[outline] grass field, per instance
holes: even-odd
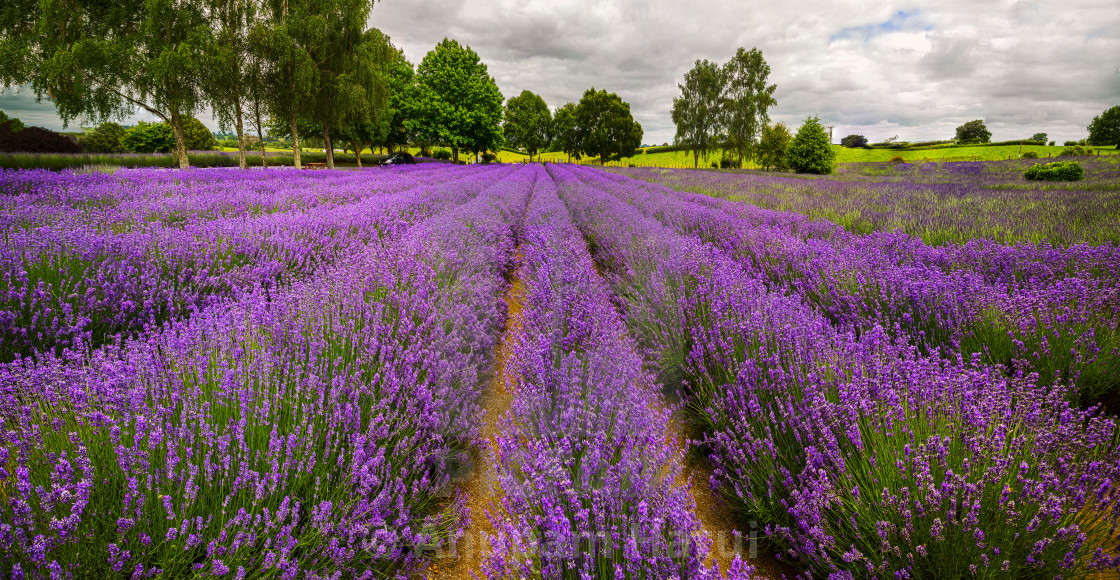
[[[902,151],[883,149],[850,149],[834,144],[838,163],[873,162],[886,162],[897,156],[909,162],[928,161],[992,161],[1017,159],[1021,152],[1032,151],[1037,152],[1040,158],[1057,157],[1064,147],[1027,145],[997,146],[944,147],[910,151]],[[641,153],[621,161],[607,164],[613,166],[643,166],[693,168],[693,156],[686,152],[678,151],[647,154]],[[499,155],[499,160],[504,163],[525,162],[527,156],[503,150]],[[540,157],[543,161],[566,162],[568,158],[566,154],[558,152],[542,153]],[[708,160],[700,159],[699,168],[709,168],[712,162],[718,162],[721,155],[717,153],[708,156]],[[1120,154],[1115,148],[1094,148],[1101,155],[1113,155]],[[586,164],[597,164],[597,158],[585,159],[580,162]],[[746,168],[758,168],[753,163]]]

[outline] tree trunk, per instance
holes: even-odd
[[[699,153],[698,151],[694,151],[694,169],[698,169],[698,163]]]
[[[239,167],[243,170],[248,169],[248,164],[246,154],[246,139],[244,134],[243,121],[243,113],[239,99],[235,104],[235,118],[238,141],[238,153]]]
[[[323,133],[324,151],[326,155],[326,165],[327,169],[334,169],[333,145],[332,145],[329,134],[329,124],[324,124]]]
[[[290,117],[290,130],[293,141],[293,162],[296,169],[300,169],[302,168],[300,156],[300,149],[296,124],[296,117],[293,112]]]
[[[180,169],[189,169],[189,161],[186,151],[185,135],[182,126],[182,118],[177,108],[173,106],[170,112],[170,119],[176,144],[176,156]]]
[[[356,163],[359,169],[362,167],[361,156],[362,150],[364,149],[365,143],[359,142],[356,147],[355,151]],[[371,151],[372,154],[372,148]]]
[[[459,151],[458,147],[454,146],[452,146],[452,150],[453,158],[454,162],[457,164],[459,160]]]
[[[264,140],[263,142],[262,126],[260,114],[260,110],[259,101],[254,101],[254,111],[259,145],[262,158],[262,168],[267,168],[267,161]]]

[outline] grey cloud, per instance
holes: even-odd
[[[839,0],[827,3],[805,0],[690,2],[623,0],[386,0],[376,5],[370,23],[386,32],[415,64],[444,36],[468,44],[479,53],[507,98],[527,88],[543,96],[552,108],[578,99],[588,87],[607,89],[627,98],[650,143],[672,141],[674,130],[668,113],[679,82],[697,58],[724,61],[739,47],[760,47],[772,68],[771,81],[779,85],[773,118],[795,126],[812,113],[843,131],[880,139],[897,134],[904,139],[951,138],[955,126],[974,118],[986,119],[996,139],[1020,138],[1041,130],[1060,140],[1081,137],[1093,116],[1120,102],[1120,17],[1114,0],[1072,0],[1060,5],[1040,0],[1009,2],[887,0],[870,5],[862,0]],[[49,117],[50,104],[43,103],[37,113]],[[8,111],[9,97],[0,95],[0,107]]]

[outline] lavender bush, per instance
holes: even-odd
[[[1039,387],[1034,376],[1008,375],[1002,368],[923,354],[874,325],[857,334],[840,330],[797,295],[771,292],[756,271],[699,239],[679,236],[610,193],[628,185],[587,170],[553,170],[581,228],[593,241],[628,300],[627,320],[668,363],[679,361],[692,404],[706,426],[717,483],[746,516],[760,519],[781,557],[819,576],[921,578],[979,576],[1086,577],[1097,567],[1116,567],[1117,430],[1114,420],[1068,406],[1066,386]]]
[[[598,277],[583,240],[556,194],[552,180],[538,167],[539,176],[528,212],[522,246],[523,266],[519,272],[525,287],[525,307],[517,323],[509,366],[514,399],[511,412],[502,419],[498,447],[499,484],[505,495],[493,522],[499,531],[496,553],[487,560],[484,572],[491,578],[699,578],[718,577],[718,568],[703,567],[709,541],[696,535],[701,531],[687,483],[681,482],[681,453],[665,442],[670,410],[663,407],[613,306],[607,285]],[[748,578],[751,569],[737,559],[731,569],[731,578]]]
[[[378,240],[313,277],[274,292],[254,290],[116,348],[16,360],[0,370],[4,502],[0,509],[0,569],[5,575],[168,576],[206,575],[320,577],[341,573],[364,578],[407,573],[439,535],[454,534],[460,526],[454,510],[440,509],[447,455],[477,434],[478,369],[485,367],[505,313],[498,296],[512,256],[514,224],[506,218],[522,214],[528,196],[523,187],[505,180],[511,169],[466,177],[480,194],[465,203],[452,203],[429,218],[400,224],[399,236]]]

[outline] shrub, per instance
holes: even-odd
[[[1078,162],[1056,162],[1047,164],[1036,164],[1030,168],[1024,173],[1024,177],[1028,180],[1053,181],[1078,181],[1083,179],[1084,175],[1083,167]]]
[[[1050,141],[1049,144],[1049,146],[1055,146],[1056,142],[1057,141]]]
[[[189,150],[202,151],[206,151],[214,149],[218,144],[216,139],[211,131],[196,118],[192,117],[188,117],[183,119],[183,129],[186,148]],[[233,147],[237,146],[235,141]]]
[[[164,123],[149,123],[141,121],[136,126],[129,128],[121,138],[121,145],[127,151],[133,153],[165,153],[173,151],[175,147],[175,141],[171,127]]]
[[[1080,145],[1067,145],[1059,154],[1059,156],[1082,156],[1089,155],[1092,153],[1087,149]]]
[[[813,116],[806,119],[791,142],[788,150],[789,166],[799,173],[831,174],[835,166],[835,160],[836,154],[829,141],[828,134],[817,117]]]
[[[2,111],[0,111],[0,128],[5,127],[12,132],[18,132],[25,128],[24,124],[18,119],[9,117]]]
[[[712,169],[718,169],[720,166],[720,164],[714,161],[712,161],[710,165]]]
[[[1076,146],[1078,145],[1078,141],[1068,140],[1063,142],[1063,146],[1067,147]]]
[[[121,153],[126,152],[121,142],[126,130],[120,125],[113,122],[106,122],[87,132],[78,139],[85,151],[93,153]]]
[[[1029,151],[1029,150],[1024,152],[1021,156],[1023,158],[1038,158],[1039,154],[1035,151]]]
[[[484,152],[481,157],[481,162],[484,164],[489,164],[494,162],[498,159],[496,154],[488,152]]]
[[[69,137],[41,127],[25,127],[18,119],[8,119],[0,124],[0,152],[49,153],[81,153],[82,149],[80,145]]]
[[[847,148],[859,148],[868,146],[868,139],[862,135],[848,135],[841,140],[841,145]]]
[[[893,156],[889,161],[889,162],[894,163],[906,163],[906,161],[903,157],[899,156]]]
[[[721,169],[736,169],[741,168],[741,162],[738,160],[724,157],[720,160],[718,167]]]
[[[779,170],[783,170],[789,168],[787,152],[792,136],[786,126],[782,123],[764,126],[755,154],[756,161],[765,169],[773,168]]]
[[[440,149],[433,152],[433,159],[444,160],[450,160],[452,156],[451,157],[451,152],[445,149]]]

